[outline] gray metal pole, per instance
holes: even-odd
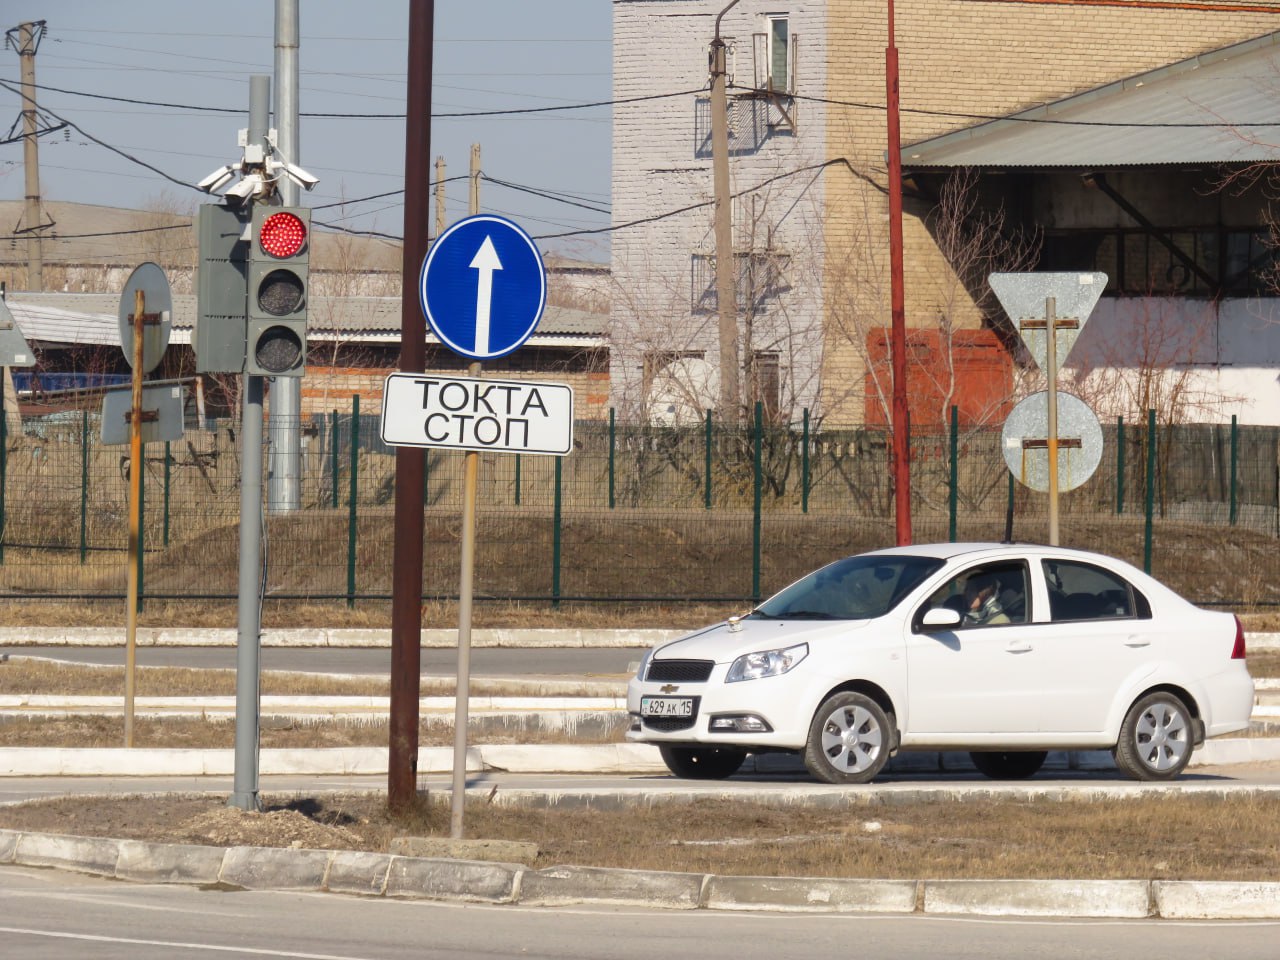
[[[269,448],[270,463],[267,501],[270,512],[291,512],[301,508],[301,377],[277,377],[271,387]],[[273,116],[277,132],[277,146],[287,161],[300,165],[299,129],[299,0],[275,0],[275,96]],[[284,206],[295,206],[299,201],[299,186],[287,178],[281,178],[279,193]]]
[[[260,591],[262,575],[263,407],[264,378],[245,374],[243,378],[243,397],[241,431],[241,500],[239,562],[238,623],[236,666],[236,718],[233,792],[227,805],[246,810],[259,810],[260,644]],[[266,136],[270,93],[270,77],[254,75],[250,79],[250,110],[248,143],[262,142]]]

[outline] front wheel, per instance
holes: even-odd
[[[885,711],[871,698],[857,692],[840,692],[831,696],[820,706],[812,721],[804,754],[805,766],[816,779],[832,784],[858,784],[870,782],[877,776],[888,760],[892,741],[892,726]]]
[[[1047,757],[1047,751],[975,751],[970,753],[970,757],[978,771],[990,778],[1000,780],[1012,780],[1027,779],[1039,771]]]
[[[1121,727],[1119,740],[1114,751],[1117,767],[1135,780],[1162,781],[1175,779],[1188,764],[1194,747],[1193,726],[1190,711],[1180,698],[1169,692],[1159,691],[1141,698],[1130,709]]]
[[[709,780],[728,778],[742,766],[746,755],[744,751],[734,748],[696,747],[679,747],[661,745],[660,750],[661,757],[673,775],[686,779]]]

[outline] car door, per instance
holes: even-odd
[[[1045,558],[1039,562],[1047,590],[1048,622],[1037,625],[1032,638],[1040,703],[1040,730],[1051,735],[1102,732],[1118,692],[1146,669],[1154,636],[1149,602],[1119,574],[1100,565],[1075,559]]]
[[[1039,716],[1038,692],[1031,680],[1032,667],[1026,635],[1031,629],[1028,565],[1023,561],[1005,561],[967,567],[931,593],[913,614],[907,645],[908,673],[908,709],[904,734],[919,742],[943,743],[996,734],[1036,734]],[[983,622],[970,615],[972,602],[966,600],[966,589],[985,578],[998,581],[1003,616]],[[954,628],[925,628],[920,621],[927,610],[939,606],[957,610],[963,619]]]

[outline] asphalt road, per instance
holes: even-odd
[[[1154,956],[1166,960],[1254,960],[1273,956],[1280,922],[1040,921],[921,916],[811,915],[584,907],[548,908],[366,899],[325,894],[203,891],[192,887],[126,884],[59,871],[4,867],[0,869],[0,939],[5,957],[53,960],[169,960],[174,957],[281,958],[308,960],[435,960],[439,958],[521,958],[527,960],[647,960],[696,956],[701,960],[774,960],[893,956],[897,960],[1022,960],[1034,954],[1077,960],[1123,960]]]
[[[471,652],[471,675],[483,677],[582,677],[624,675],[647,652],[643,648],[475,648]],[[333,674],[390,675],[390,650],[385,648],[264,648],[261,652],[262,670]],[[137,665],[235,669],[236,650],[232,647],[144,647],[137,649]],[[0,652],[16,656],[42,657],[61,661],[124,666],[124,647],[0,647]],[[456,676],[456,650],[431,647],[422,651],[421,660],[423,676]]]

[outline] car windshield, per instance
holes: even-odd
[[[800,579],[757,607],[752,616],[775,619],[872,619],[885,615],[928,576],[944,565],[942,560],[928,557],[859,555],[836,561]]]

